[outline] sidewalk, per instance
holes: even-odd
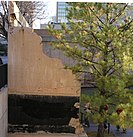
[[[11,134],[9,133],[7,137],[78,137],[78,135],[72,134],[63,134],[51,133],[53,134],[49,133],[50,134],[45,133],[41,134],[33,133],[26,133],[28,134],[24,133],[17,133]]]
[[[82,134],[78,135],[69,133],[41,133],[43,134],[39,133],[41,134],[33,133],[8,133],[7,137],[87,137],[87,135],[86,134]]]
[[[122,132],[122,128],[120,131],[117,131],[115,127],[113,127],[112,125],[111,130],[115,136],[116,137],[133,137],[133,129],[131,130],[132,129],[127,129],[127,132],[125,133]]]
[[[121,132],[123,131],[122,130],[118,131],[117,132],[116,127],[112,126],[110,128],[110,133],[111,131],[114,135],[114,137],[133,137],[133,130],[129,129],[128,128],[126,133]],[[97,125],[93,124],[90,124],[90,127],[84,127],[85,132],[87,133],[91,131],[97,131]]]

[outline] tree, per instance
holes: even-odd
[[[27,21],[29,25],[33,25],[31,24],[37,19],[45,19],[46,17],[45,10],[46,10],[45,6],[46,7],[44,2],[42,1],[16,1],[16,3],[19,8],[22,15],[23,16],[24,16]]]
[[[9,23],[8,18],[8,6],[7,1],[1,1],[0,4],[0,37],[1,37],[7,40],[8,38],[8,27]]]
[[[51,43],[55,48],[62,50],[66,56],[70,57],[78,62],[73,66],[67,66],[74,71],[73,72],[82,74],[83,73],[87,73],[91,77],[90,82],[96,89],[93,95],[87,97],[87,101],[88,101],[90,105],[89,109],[91,113],[90,114],[94,122],[98,124],[98,128],[97,137],[104,137],[104,131],[105,131],[103,123],[107,119],[111,124],[116,125],[121,125],[122,128],[133,127],[133,91],[129,88],[133,83],[132,79],[133,77],[133,40],[132,42],[133,34],[133,17],[128,16],[131,12],[130,8],[133,8],[129,4],[103,3],[76,3],[69,3],[70,7],[68,10],[68,17],[67,15],[69,25],[68,26],[64,23],[61,24],[61,30],[56,30],[49,25],[49,30],[52,35],[56,38],[56,41]]]

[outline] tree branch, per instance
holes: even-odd
[[[76,55],[76,57],[77,57],[84,60],[89,62],[93,64],[102,65],[100,64],[99,63],[88,59],[83,56],[81,56],[77,54],[75,53],[77,52],[69,51],[71,52],[73,57]],[[55,36],[59,43],[60,43],[64,45],[65,48],[66,46],[67,45],[63,42],[61,41],[63,40],[61,40]]]
[[[113,65],[111,65],[109,69],[107,71],[107,75],[110,71],[111,70],[112,70],[116,63],[116,58],[115,51],[113,45],[111,47],[113,48],[111,49],[113,57],[112,56],[113,61]]]
[[[116,20],[117,18],[121,16],[123,12],[128,5],[127,3],[120,12],[110,21],[110,24],[113,24]]]
[[[111,72],[108,74],[108,76],[112,75],[114,73],[121,68],[122,68],[122,64],[119,68],[115,69]]]
[[[91,30],[91,33],[97,44],[99,41],[99,43],[103,44],[102,41],[99,40]]]
[[[129,25],[133,22],[133,18],[132,20],[123,26],[119,28],[123,28],[123,30],[121,31],[128,30],[129,29]]]
[[[93,12],[93,13],[98,20],[103,24],[105,25],[103,21],[97,16],[93,10],[89,7],[89,10],[90,8],[91,12]]]
[[[92,66],[97,73],[101,76],[102,76],[102,75],[94,65],[92,63]]]
[[[102,51],[102,47],[101,49],[100,47],[93,44],[89,44],[90,45],[88,46],[94,47],[94,48],[99,50]],[[88,42],[87,44],[86,40],[84,40],[83,43],[87,45],[88,45]]]

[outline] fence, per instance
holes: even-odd
[[[7,84],[7,64],[3,64],[1,65],[0,66],[0,89]]]

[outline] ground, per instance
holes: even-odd
[[[8,134],[8,136],[6,137],[78,137],[78,135],[72,134],[66,134],[64,133],[65,134],[52,133],[54,134],[49,133],[39,134],[30,134],[32,133],[28,134],[19,133],[16,133],[12,134]]]
[[[86,133],[80,134],[79,135],[68,133],[46,133],[40,134],[42,133],[38,134],[40,133],[36,134],[32,134],[20,133],[15,133],[13,134],[8,134],[8,136],[6,137],[87,137]]]
[[[89,132],[88,135],[88,137],[96,137],[97,133],[98,132]],[[106,133],[105,132],[105,137],[114,137],[114,136],[111,132],[110,134]]]

